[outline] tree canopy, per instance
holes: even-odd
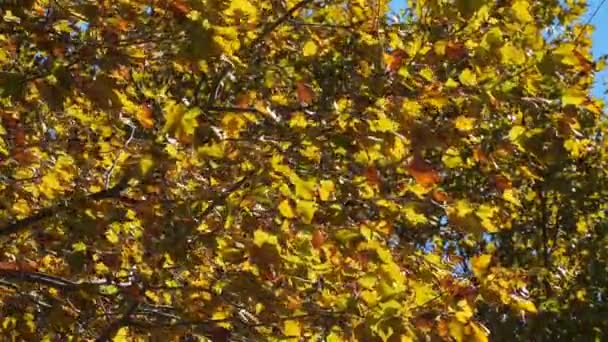
[[[605,64],[591,56],[591,26],[582,21],[585,0],[411,0],[401,14],[392,13],[387,0],[19,0],[0,2],[0,334],[7,340],[42,341],[94,340],[99,341],[377,341],[600,340],[608,334],[608,224],[606,220],[608,152],[604,103],[589,96],[595,73]]]

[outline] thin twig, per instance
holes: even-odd
[[[111,177],[114,170],[123,151],[127,148],[129,144],[132,140],[136,129],[134,124],[130,123],[126,124],[131,128],[131,132],[129,137],[126,141],[122,148],[118,151],[116,156],[111,166],[105,174],[104,177],[104,188],[108,190]]]
[[[100,342],[110,341],[123,326],[128,325],[134,312],[136,311],[140,302],[134,301],[130,303],[126,311],[120,319],[116,320],[109,325],[100,335],[95,341]]]

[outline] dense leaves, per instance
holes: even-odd
[[[603,104],[588,95],[594,74],[605,62],[590,58],[590,27],[580,24],[584,1],[457,1],[410,0],[406,12],[393,16],[386,0],[241,0],[113,1],[40,0],[1,3],[0,48],[0,329],[7,339],[39,341],[80,339],[107,340],[294,340],[359,341],[601,339],[606,335],[607,166]]]

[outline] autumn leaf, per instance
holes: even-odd
[[[423,159],[421,157],[415,156],[412,160],[408,166],[408,170],[410,174],[416,181],[418,183],[425,187],[428,187],[437,184],[440,180],[438,172],[428,163]]]
[[[296,91],[299,102],[305,105],[309,105],[313,103],[314,99],[314,95],[313,91],[309,85],[301,81],[297,81],[299,82],[296,82]]]
[[[312,245],[315,249],[319,249],[324,243],[326,239],[326,236],[324,232],[318,229],[313,232],[313,233],[311,241]]]
[[[472,269],[476,277],[482,277],[485,273],[489,266],[492,259],[492,256],[488,254],[484,254],[477,256],[473,257],[471,261]]]

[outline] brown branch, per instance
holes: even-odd
[[[33,224],[41,221],[65,210],[70,208],[74,204],[89,201],[94,201],[118,197],[120,193],[128,187],[128,179],[126,177],[112,187],[83,197],[77,197],[70,200],[66,200],[56,205],[45,208],[30,216],[17,220],[11,222],[0,229],[0,236],[5,236],[23,231]]]
[[[305,6],[313,2],[315,0],[302,0],[289,9],[286,13],[274,22],[268,25],[256,39],[252,43],[251,48],[253,49],[257,48],[258,45],[262,43],[267,36],[275,30],[282,24],[291,18],[293,14]]]
[[[204,108],[205,111],[216,112],[225,112],[246,113],[253,113],[262,115],[263,113],[258,110],[259,109],[252,108],[230,107],[209,106],[209,107]]]
[[[64,278],[42,273],[36,272],[30,272],[19,270],[4,269],[0,269],[0,278],[10,279],[14,280],[27,282],[31,283],[42,284],[68,291],[73,291],[81,288],[83,284],[74,282]]]
[[[100,342],[110,341],[116,334],[120,328],[124,326],[129,325],[131,318],[133,314],[137,309],[140,302],[134,301],[129,304],[129,305],[126,311],[122,316],[122,317],[116,320],[109,325],[100,335],[95,341]]]

